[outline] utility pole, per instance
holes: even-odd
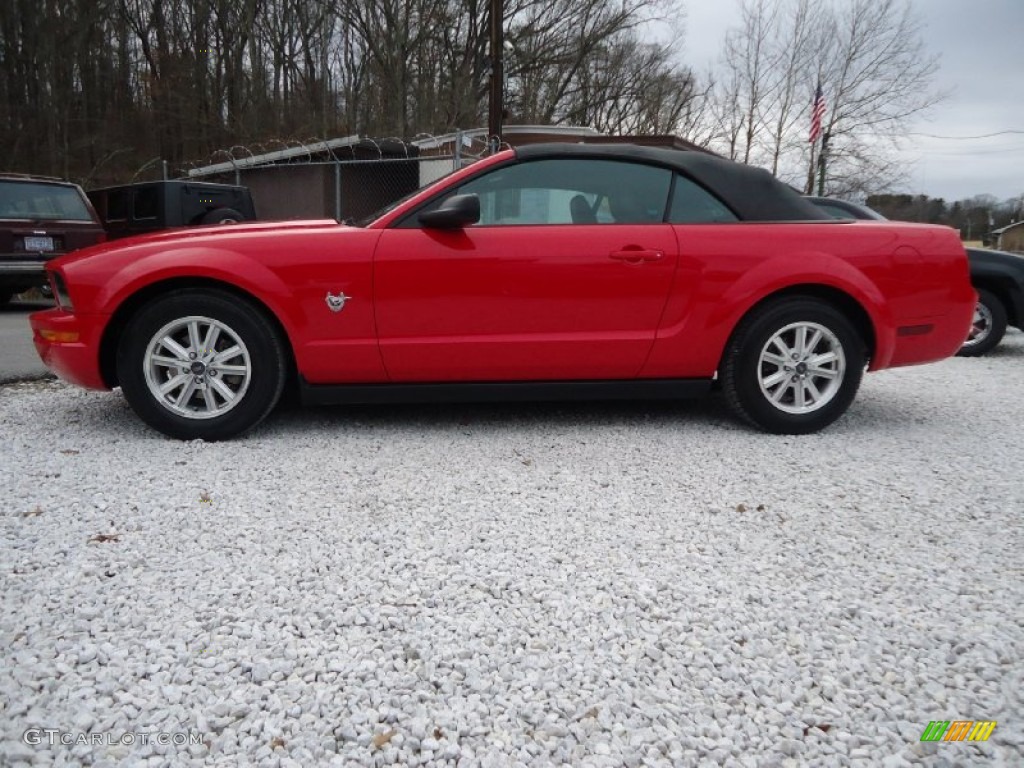
[[[503,94],[503,65],[502,61],[503,47],[503,0],[490,0],[490,65],[488,139],[491,153],[497,152],[502,138]]]

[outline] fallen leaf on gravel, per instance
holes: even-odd
[[[522,464],[526,465],[527,466],[531,466],[533,462],[532,463],[532,459],[524,459],[526,460],[522,460]]]
[[[759,504],[756,509],[756,511],[762,512],[766,510],[766,508],[764,504]]]
[[[372,738],[373,745],[377,748],[381,748],[390,742],[396,733],[395,729],[392,729],[386,732],[377,734]]]
[[[88,541],[91,542],[103,543],[108,542],[118,542],[120,539],[122,534],[98,534],[90,538]]]
[[[44,512],[38,504],[33,510],[24,512],[22,514],[23,517],[41,516]]]
[[[736,511],[742,513],[747,511],[747,508],[745,504],[741,503],[736,506]]]
[[[807,726],[803,729],[803,734],[806,738],[812,728],[816,728],[826,733],[833,727],[829,724],[817,724],[819,725]]]
[[[274,737],[276,738],[272,739],[269,745],[272,750],[279,747],[284,748],[286,743],[285,740],[279,737]]]
[[[433,733],[434,739],[439,740],[445,738],[445,734],[439,727],[435,727]]]
[[[66,455],[76,455],[80,454],[80,450],[70,449],[64,449],[59,452]]]
[[[582,715],[580,719],[588,718],[597,718],[599,710],[596,706],[589,709]]]

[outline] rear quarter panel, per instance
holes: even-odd
[[[642,377],[680,376],[705,377],[715,373],[731,333],[752,307],[774,294],[799,286],[823,286],[846,293],[864,309],[870,319],[877,341],[870,365],[871,370],[945,357],[955,352],[966,334],[972,298],[964,251],[954,230],[942,227],[884,222],[827,221],[800,223],[761,223],[682,225],[676,227],[680,256],[679,267],[657,338]],[[935,334],[899,338],[898,328],[930,324],[942,325]]]

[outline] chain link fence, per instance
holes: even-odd
[[[248,186],[252,194],[258,217],[266,220],[328,218],[340,221],[358,221],[411,193],[488,154],[493,148],[481,130],[437,136],[422,135],[409,142],[394,138],[378,140],[354,136],[341,139],[279,142],[234,147],[214,153],[206,164],[193,164],[176,170],[183,179]]]

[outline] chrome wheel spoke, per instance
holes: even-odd
[[[808,366],[807,371],[809,376],[828,379],[835,379],[839,376],[839,372],[833,369],[827,368],[812,367]]]
[[[176,342],[170,335],[165,335],[159,342],[160,346],[164,347],[177,357],[180,361],[189,361],[188,351]]]
[[[790,361],[792,359],[793,349],[788,346],[780,334],[771,340],[769,344],[777,349],[782,360],[786,362]]]
[[[786,380],[782,382],[770,396],[772,402],[779,403],[786,392],[792,385],[791,381]]]
[[[829,351],[812,357],[806,361],[808,368],[812,367],[819,368],[825,364],[832,363],[838,360],[837,354],[833,351]]]
[[[150,358],[150,359],[153,364],[171,368],[178,369],[189,362],[176,358],[171,358],[163,356],[155,355]]]
[[[781,367],[790,363],[792,359],[770,352],[765,352],[762,356],[762,362],[767,363]]]
[[[805,348],[805,356],[812,353],[820,342],[823,335],[822,331],[818,329],[814,329],[813,333]]]
[[[200,335],[198,320],[194,320],[188,324],[188,334],[191,351],[197,355],[200,354],[202,345]]]
[[[184,384],[191,379],[191,376],[183,374],[178,374],[164,383],[159,388],[159,392],[161,396],[166,395],[175,389]]]
[[[226,403],[231,403],[236,395],[230,388],[219,379],[215,378],[211,378],[209,382],[210,386],[209,388],[219,393]]]
[[[246,374],[248,370],[246,366],[232,365],[217,365],[216,370],[219,375],[242,375]]]
[[[212,391],[210,387],[206,387],[201,390],[203,398],[205,402],[207,412],[213,412],[216,408],[216,402]]]
[[[810,403],[816,403],[821,398],[822,394],[815,384],[812,378],[803,379],[805,393],[810,395]]]
[[[775,373],[763,379],[763,384],[766,389],[770,389],[789,378],[790,378],[791,374],[781,370],[780,370]]]
[[[222,364],[225,361],[230,360],[239,355],[242,354],[242,350],[237,344],[227,349],[217,353],[210,362],[211,365],[215,365],[220,369],[224,368]]]
[[[202,353],[199,357],[206,357],[214,354],[214,347],[220,335],[220,329],[217,325],[211,324],[208,329],[206,336],[202,344]]]
[[[176,399],[175,404],[177,408],[182,409],[186,406],[197,388],[194,378],[190,377],[188,382]]]

